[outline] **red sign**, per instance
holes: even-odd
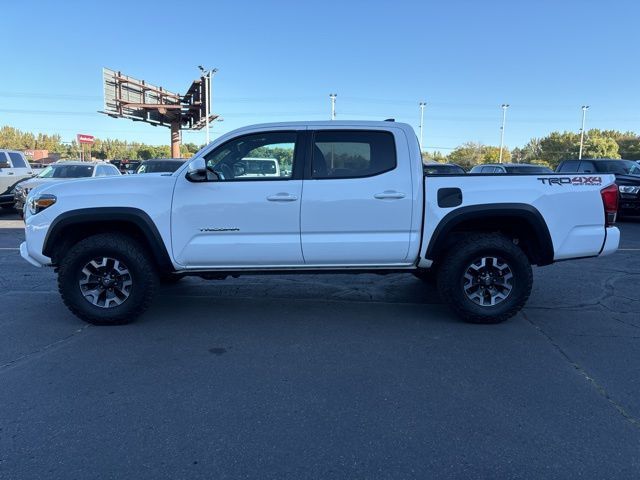
[[[77,134],[77,139],[78,143],[83,144],[93,144],[95,139],[95,137],[91,135],[81,134]]]

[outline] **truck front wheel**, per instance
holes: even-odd
[[[530,295],[532,284],[532,270],[529,260],[523,251],[508,238],[499,234],[471,234],[450,248],[441,265],[438,275],[438,289],[443,300],[465,321],[484,324],[497,323],[507,320],[521,310]]]
[[[90,323],[98,325],[119,325],[132,322],[148,308],[155,292],[158,281],[157,271],[139,243],[135,239],[123,234],[98,234],[79,241],[61,258],[58,273],[58,286],[65,305],[78,317]]]

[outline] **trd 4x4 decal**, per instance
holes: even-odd
[[[602,179],[598,176],[577,176],[573,177],[541,177],[537,178],[544,184],[549,185],[560,185],[560,186],[568,184],[573,185],[591,185],[598,186],[602,184]]]

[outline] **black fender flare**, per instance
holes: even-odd
[[[546,221],[537,209],[531,205],[520,203],[499,203],[495,204],[483,204],[460,207],[448,213],[439,223],[430,239],[425,255],[426,259],[435,259],[446,244],[448,235],[458,226],[467,221],[472,220],[478,221],[484,218],[516,217],[525,221],[531,228],[534,234],[538,249],[537,265],[547,265],[553,263],[554,255],[553,244]]]
[[[56,244],[60,239],[60,235],[69,227],[79,227],[83,225],[93,225],[108,224],[109,222],[128,223],[133,225],[139,229],[150,247],[152,256],[161,270],[166,271],[175,271],[166,246],[155,224],[148,214],[141,209],[130,207],[99,207],[97,208],[86,208],[67,211],[61,214],[53,220],[45,237],[43,248],[43,254],[49,257],[53,254]]]

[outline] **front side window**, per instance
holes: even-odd
[[[594,173],[596,170],[595,166],[593,162],[583,161],[582,161],[579,166],[578,172],[581,173]]]
[[[296,132],[266,132],[268,133],[253,134],[234,139],[224,144],[205,156],[206,165],[208,170],[216,173],[220,181],[283,180],[292,178],[296,140],[297,136]]]
[[[10,158],[14,168],[27,168],[26,162],[20,154],[16,152],[8,152],[8,154]]]
[[[387,132],[375,131],[317,131],[314,138],[312,165],[312,178],[319,179],[342,178],[352,178],[374,176],[394,169],[397,165],[395,146],[393,135]]]
[[[575,161],[571,160],[573,161],[566,161],[562,163],[558,169],[558,172],[577,172],[578,170],[579,165],[580,161]]]

